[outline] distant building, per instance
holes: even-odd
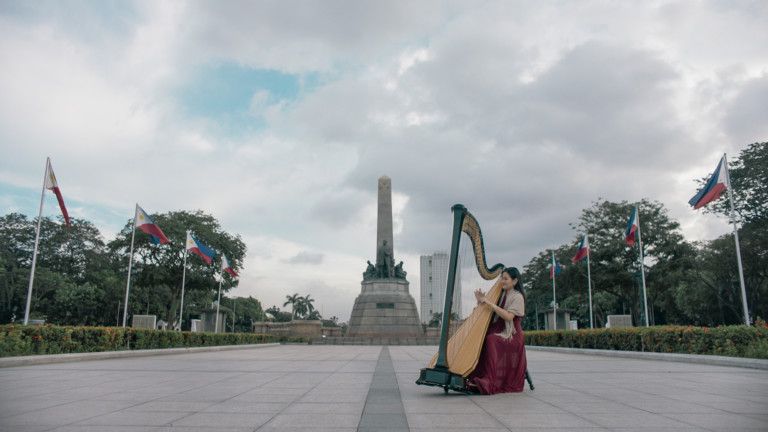
[[[420,306],[420,315],[422,323],[427,323],[431,320],[434,313],[443,313],[445,294],[447,283],[449,262],[449,255],[444,252],[436,252],[431,255],[424,255],[420,256],[420,289],[421,295]],[[457,266],[457,271],[454,288],[452,310],[461,319],[461,277],[460,266]]]

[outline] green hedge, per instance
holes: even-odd
[[[249,333],[228,333],[222,334],[182,332],[114,327],[101,327],[38,325],[15,325],[0,325],[0,357],[42,354],[53,354],[167,348],[249,344],[280,342],[305,342],[300,338],[283,338],[270,335]]]
[[[754,326],[723,326],[714,328],[683,326],[664,326],[631,328],[542,331],[529,331],[525,333],[527,345],[633,351],[716,355],[768,359],[768,326],[765,321],[759,320]]]

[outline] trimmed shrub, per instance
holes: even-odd
[[[768,359],[768,323],[759,319],[754,326],[723,326],[714,328],[685,326],[668,326],[604,329],[560,330],[554,331],[529,331],[525,333],[527,345],[631,351],[641,351],[667,353],[678,353],[716,355]]]
[[[169,348],[271,343],[276,342],[307,342],[302,338],[289,338],[263,334],[245,333],[227,333],[223,334],[183,332],[115,327],[58,326],[52,325],[0,325],[0,357],[42,354],[52,354]]]

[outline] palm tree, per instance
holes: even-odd
[[[300,318],[304,319],[308,312],[308,308],[307,304],[305,297],[298,297],[298,298],[294,306],[296,318]]]
[[[286,295],[286,297],[287,301],[283,304],[284,307],[290,304],[292,309],[292,318],[296,318],[296,314],[297,304],[301,302],[303,298],[296,293],[292,294],[294,295]]]
[[[311,298],[309,294],[307,294],[304,298],[304,303],[306,304],[307,312],[311,314],[311,313],[315,311],[315,307],[312,303],[316,300]]]

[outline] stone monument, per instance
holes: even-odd
[[[350,319],[347,337],[391,337],[401,338],[422,337],[423,333],[414,299],[409,293],[409,283],[406,279],[406,272],[403,268],[403,262],[395,263],[393,243],[391,179],[383,175],[378,181],[378,205],[376,263],[367,262],[367,267],[363,275],[360,295],[356,298]]]

